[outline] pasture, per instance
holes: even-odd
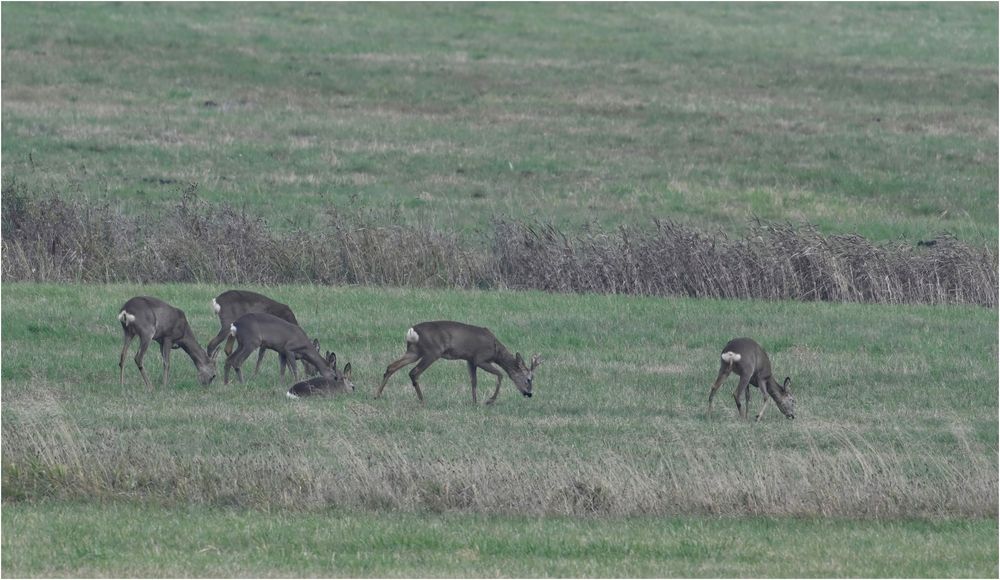
[[[644,529],[668,521],[664,541],[677,542],[677,525],[705,528],[704,550],[733,526],[765,543],[782,518],[764,526],[742,518],[793,516],[822,531],[828,519],[858,520],[862,530],[897,538],[922,530],[960,530],[967,549],[978,545],[978,574],[992,575],[996,562],[997,418],[995,315],[991,310],[968,307],[903,307],[558,295],[535,293],[419,291],[290,286],[269,289],[295,308],[308,331],[354,366],[355,395],[297,401],[286,399],[273,353],[257,379],[246,384],[198,386],[193,365],[179,351],[173,358],[171,387],[148,392],[130,363],[124,390],[117,385],[120,297],[147,291],[183,308],[202,341],[218,330],[208,303],[218,290],[207,285],[137,286],[75,286],[7,284],[4,300],[3,490],[18,525],[33,529],[49,509],[73,521],[87,519],[88,505],[123,502],[122,518],[165,518],[180,509],[189,525],[255,513],[279,519],[259,532],[262,544],[287,541],[278,533],[300,516],[315,523],[325,517],[372,518],[377,530],[405,513],[411,526],[467,522],[488,537],[492,526],[557,517],[539,525],[557,535],[580,525]],[[427,404],[420,407],[404,373],[395,376],[378,402],[369,398],[386,365],[403,351],[403,334],[412,321],[438,318],[467,320],[490,326],[510,348],[544,355],[533,399],[521,399],[507,379],[496,406],[472,406],[464,362],[439,361],[421,378]],[[776,372],[793,376],[800,411],[792,422],[772,408],[759,425],[739,422],[730,396],[735,378],[722,389],[714,418],[705,417],[707,393],[718,367],[718,351],[733,334],[752,334],[768,347]],[[805,573],[818,562],[771,564],[765,558],[743,571],[756,575]],[[493,575],[489,568],[452,567],[430,562],[415,575],[454,571]],[[588,574],[588,567],[547,568],[539,562],[522,573]],[[867,568],[829,568],[829,574],[878,574],[880,563]],[[634,573],[652,572],[664,554],[653,550]],[[385,566],[356,555],[350,571]],[[324,542],[296,547],[321,559]],[[154,383],[158,375],[158,352],[146,358]],[[120,571],[161,569],[138,561]],[[277,559],[271,568],[276,575],[289,564]]]
[[[3,174],[39,193],[52,191],[114,201],[130,212],[146,211],[170,203],[193,181],[204,198],[250,209],[279,227],[309,226],[328,206],[398,211],[400,221],[474,232],[496,214],[572,225],[647,225],[651,216],[677,219],[698,227],[740,230],[750,217],[816,223],[824,232],[857,233],[875,240],[929,238],[945,229],[970,242],[996,245],[997,161],[997,8],[991,4],[784,5],[544,4],[527,7],[480,4],[329,5],[283,4],[239,7],[212,3],[147,5],[127,3],[62,5],[12,3],[3,7]]]
[[[673,221],[710,243],[722,230],[767,245],[752,225],[755,217],[901,247],[898,260],[952,250],[917,246],[947,231],[978,267],[997,250],[997,6],[993,4],[421,4],[3,3],[2,12],[3,259],[6,263],[2,292],[2,574],[9,576],[838,576],[997,577],[998,571],[998,351],[996,310],[982,307],[675,298],[511,291],[519,279],[497,275],[500,263],[518,263],[489,237],[497,219],[581,235],[581,243],[650,230],[653,219]],[[175,350],[169,387],[146,390],[129,356],[124,388],[118,385],[119,308],[132,295],[155,295],[183,309],[202,345],[219,330],[209,300],[231,286],[257,290],[292,306],[304,329],[353,367],[357,393],[342,397],[289,401],[272,352],[256,380],[228,385],[199,386],[189,358]],[[370,396],[413,323],[448,318],[490,327],[511,350],[543,355],[531,400],[520,397],[507,377],[496,406],[472,405],[465,363],[440,360],[421,377],[426,404],[419,405],[405,372],[396,373],[379,401]],[[793,422],[771,407],[758,425],[737,420],[730,376],[710,418],[705,410],[721,347],[734,336],[753,336],[767,349],[778,377],[791,376],[798,408]],[[22,211],[44,227],[48,195],[81,202],[76,215],[54,211],[40,260],[11,244]],[[977,278],[958,267],[935,290],[995,294],[995,270]],[[427,242],[420,266],[395,263],[395,242]],[[877,248],[843,264],[883,282]],[[135,284],[146,262],[168,273],[161,284]],[[251,266],[288,283],[246,285]],[[79,246],[56,248],[63,223],[74,225]],[[144,362],[157,386],[161,359],[154,344]],[[558,235],[538,259],[562,254]],[[220,263],[234,284],[211,283]],[[493,377],[480,372],[480,394],[492,391]],[[313,253],[302,250],[317,239],[332,246]],[[142,254],[100,255],[124,246]]]

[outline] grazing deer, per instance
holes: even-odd
[[[229,369],[234,368],[241,383],[244,382],[240,367],[253,351],[259,348],[277,351],[282,361],[290,367],[297,381],[298,377],[295,360],[300,359],[312,364],[324,378],[333,378],[333,371],[325,359],[320,355],[315,342],[309,340],[305,333],[298,325],[290,323],[276,316],[265,313],[247,313],[230,325],[230,335],[238,344],[238,348],[230,353],[228,348],[225,364],[224,382],[228,385]],[[260,357],[256,366],[260,366]]]
[[[750,391],[748,386],[752,385],[759,388],[764,398],[764,403],[756,417],[756,422],[761,419],[769,401],[773,399],[781,412],[789,419],[794,419],[795,401],[791,391],[791,378],[786,376],[783,384],[779,385],[772,375],[771,364],[767,355],[760,345],[750,338],[737,338],[728,342],[722,352],[719,374],[711,389],[709,397],[709,415],[712,411],[712,399],[727,377],[735,370],[741,379],[734,395],[741,418],[746,419],[750,403]],[[745,407],[740,404],[740,396],[744,397]]]
[[[334,372],[334,378],[316,377],[296,383],[287,391],[286,396],[295,399],[315,395],[333,395],[354,392],[355,386],[351,379],[352,372],[351,363],[347,363],[341,373],[337,368],[336,354],[328,351],[326,357],[327,362]]]
[[[199,381],[204,385],[208,385],[216,376],[215,362],[199,344],[196,339],[183,311],[174,307],[163,301],[152,297],[138,296],[132,298],[125,303],[117,317],[122,326],[123,334],[123,345],[119,361],[121,386],[124,386],[125,359],[132,341],[137,335],[140,340],[140,345],[134,359],[148,390],[153,388],[143,366],[143,359],[150,342],[155,340],[160,344],[163,363],[162,386],[166,387],[169,376],[171,349],[181,348],[188,354],[197,368]]]
[[[496,389],[486,403],[493,404],[499,393],[502,377],[498,366],[506,372],[524,397],[532,397],[533,372],[542,361],[537,354],[532,357],[530,366],[526,365],[520,353],[512,354],[493,334],[489,329],[451,321],[422,322],[407,330],[405,337],[407,348],[406,353],[387,367],[381,383],[374,397],[378,400],[390,376],[410,363],[419,362],[409,373],[419,401],[424,402],[418,382],[419,376],[439,358],[467,361],[471,383],[473,403],[477,403],[477,368],[497,376]]]
[[[249,291],[237,290],[228,290],[212,299],[212,310],[218,315],[220,323],[220,332],[208,343],[207,350],[210,356],[214,358],[221,343],[229,336],[226,348],[226,355],[232,353],[232,338],[230,334],[230,328],[233,323],[245,314],[253,312],[261,312],[271,314],[293,324],[298,324],[295,316],[289,306],[273,300],[261,294]],[[256,375],[267,348],[261,347],[258,353],[258,357],[254,375]],[[319,373],[313,366],[306,362],[304,365],[307,376]],[[286,362],[279,354],[280,376],[284,377]],[[318,350],[319,345],[318,341],[314,341]]]

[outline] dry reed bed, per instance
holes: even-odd
[[[344,214],[331,209],[324,217],[324,226],[310,230],[274,231],[262,219],[224,204],[212,205],[196,197],[194,186],[163,216],[125,216],[114,205],[77,199],[31,196],[13,182],[4,185],[2,259],[2,281],[71,282],[192,282],[269,285],[283,283],[351,284],[420,287],[541,289],[549,291],[749,299],[781,299],[879,303],[966,304],[996,307],[998,291],[996,249],[970,246],[944,234],[925,247],[902,243],[875,244],[857,235],[824,235],[808,226],[754,222],[745,236],[734,240],[721,233],[711,235],[672,222],[656,220],[650,229],[605,232],[588,229],[570,235],[551,226],[497,219],[482,240],[465,240],[456,234],[432,228],[401,225],[397,216],[366,211]]]
[[[724,448],[691,440],[700,437],[679,427],[663,435],[665,445],[661,449],[608,450],[595,456],[519,461],[471,446],[457,458],[423,456],[392,441],[375,437],[351,438],[342,434],[364,432],[364,424],[347,425],[330,438],[311,443],[312,453],[296,448],[295,441],[273,442],[253,452],[217,454],[180,453],[150,439],[103,429],[86,432],[63,414],[45,412],[3,421],[3,488],[5,501],[50,498],[79,500],[130,499],[168,504],[193,504],[290,509],[355,508],[359,509],[535,515],[724,515],[829,516],[869,518],[995,516],[998,499],[996,451],[957,445],[953,454],[910,440],[872,442],[871,435],[829,425],[795,435],[795,444],[764,437],[735,437]]]

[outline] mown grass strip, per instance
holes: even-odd
[[[341,512],[311,513],[189,509],[126,504],[95,505],[46,502],[4,505],[2,566],[5,577],[146,576],[172,577],[209,576],[435,577],[991,577],[997,574],[996,520],[870,522],[830,519],[747,519],[657,518],[602,519],[528,518]]]

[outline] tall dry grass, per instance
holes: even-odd
[[[195,185],[188,187],[177,204],[164,215],[124,215],[115,205],[55,196],[37,197],[11,181],[3,186],[2,281],[121,282],[193,282],[268,285],[282,283],[349,284],[419,287],[537,289],[558,292],[583,292],[696,297],[812,300],[881,303],[968,304],[996,307],[998,290],[997,256],[994,248],[971,246],[945,234],[925,246],[898,242],[877,245],[857,235],[824,235],[812,227],[755,222],[741,238],[706,233],[673,222],[656,220],[651,229],[561,231],[553,226],[499,219],[482,239],[469,239],[437,228],[402,225],[395,213],[326,211],[321,228],[280,231],[270,228],[262,218],[224,204],[212,205],[197,197]]]
[[[948,456],[914,441],[875,441],[851,429],[828,425],[793,442],[746,437],[733,438],[725,447],[698,443],[702,437],[681,427],[662,434],[664,447],[657,449],[609,449],[598,456],[520,461],[469,442],[467,451],[454,458],[424,456],[389,438],[354,438],[349,434],[364,431],[363,419],[355,418],[324,440],[310,443],[322,452],[311,453],[289,441],[277,441],[248,453],[220,455],[179,452],[148,438],[104,428],[86,433],[58,409],[3,422],[3,493],[6,500],[53,498],[69,500],[131,499],[170,504],[202,504],[255,508],[320,509],[330,507],[362,509],[533,515],[747,515],[882,518],[956,516],[985,517],[995,515],[998,500],[995,455],[970,448]]]

